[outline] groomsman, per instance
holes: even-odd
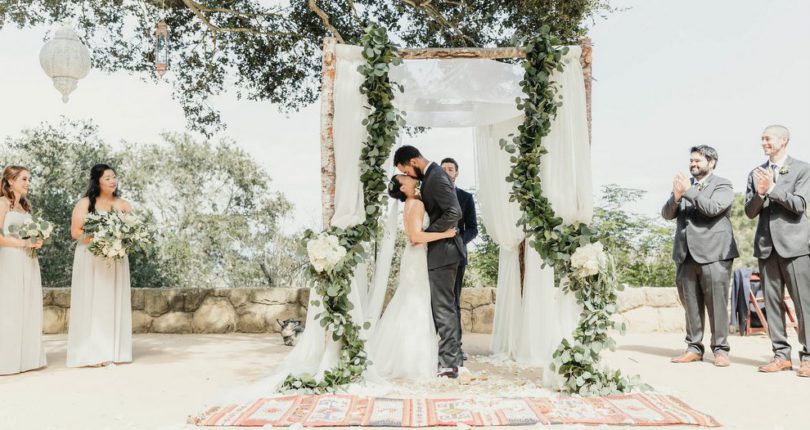
[[[713,174],[719,157],[716,150],[708,145],[692,146],[689,164],[691,178],[679,172],[673,180],[672,194],[662,209],[662,217],[668,220],[677,218],[673,247],[673,259],[677,266],[676,283],[681,302],[685,309],[687,350],[681,355],[670,360],[674,363],[685,363],[702,361],[704,352],[703,340],[705,316],[704,308],[708,313],[711,332],[711,347],[714,357],[714,366],[729,367],[728,320],[727,308],[730,278],[733,259],[739,256],[730,221],[730,210],[734,197],[731,181]]]
[[[762,148],[769,159],[749,173],[746,196],[745,211],[749,218],[759,217],[754,240],[754,256],[758,258],[760,274],[764,290],[767,323],[774,356],[771,362],[758,368],[759,372],[775,372],[792,369],[791,347],[787,340],[785,320],[784,294],[786,285],[793,302],[798,318],[799,340],[803,347],[799,354],[801,364],[797,374],[802,377],[810,377],[810,355],[807,338],[810,327],[810,237],[810,226],[806,217],[807,202],[810,197],[810,165],[787,155],[787,148],[790,138],[788,128],[773,124],[764,130],[761,137]]]
[[[456,193],[462,212],[462,217],[458,223],[458,230],[459,234],[462,238],[465,247],[477,236],[478,232],[477,220],[474,200],[471,194],[455,186],[456,179],[458,175],[458,163],[452,158],[447,157],[441,161],[441,166],[450,178],[455,188]],[[454,293],[455,297],[455,305],[459,323],[459,329],[458,338],[461,339],[461,313],[460,302],[461,290],[467,262],[466,254],[458,268],[457,273]],[[462,359],[467,361],[467,355],[462,349]]]

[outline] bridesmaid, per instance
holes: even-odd
[[[31,218],[31,205],[25,196],[30,188],[30,173],[26,168],[19,166],[7,166],[0,181],[0,223],[2,230],[0,237],[0,375],[8,375],[45,367],[46,357],[42,343],[42,323],[43,313],[41,281],[39,264],[36,257],[31,257],[27,248],[39,249],[43,243],[40,239],[35,244],[9,236],[9,226],[21,224]]]
[[[97,164],[91,168],[89,184],[86,194],[76,205],[73,211],[71,223],[71,234],[73,239],[78,241],[75,252],[72,278],[67,360],[67,367],[99,367],[115,363],[132,362],[130,275],[128,257],[111,261],[92,255],[87,246],[92,238],[83,232],[84,218],[90,213],[105,213],[114,209],[128,213],[132,208],[127,201],[119,197],[118,182],[115,170],[106,164]]]

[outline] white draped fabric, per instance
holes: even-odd
[[[504,181],[510,168],[509,155],[499,148],[498,140],[516,131],[523,118],[515,106],[515,98],[523,96],[519,83],[523,76],[523,67],[489,60],[471,59],[455,60],[407,60],[390,71],[391,79],[404,85],[405,93],[395,95],[396,106],[405,111],[408,125],[432,127],[475,127],[480,210],[487,230],[500,247],[498,293],[492,342],[492,351],[504,357],[547,367],[552,353],[563,337],[571,334],[578,318],[579,308],[573,300],[553,286],[553,270],[540,268],[539,256],[527,247],[523,291],[521,295],[518,248],[525,235],[516,225],[520,212],[518,205],[508,201],[511,184]],[[565,72],[554,77],[560,84],[564,102],[545,142],[549,152],[543,159],[541,170],[545,194],[557,214],[567,222],[580,221],[589,222],[593,211],[589,146],[583,77],[579,61],[580,47],[572,47],[566,57]],[[359,47],[338,44],[336,52],[334,139],[336,170],[335,212],[331,224],[345,228],[365,221],[358,159],[367,135],[362,120],[368,115],[366,98],[358,91],[364,77],[356,70],[364,61]],[[373,277],[369,287],[365,265],[356,271],[350,299],[355,306],[351,316],[355,321],[377,323],[386,291],[397,225],[398,204],[390,202],[384,225],[385,235],[378,244]],[[287,373],[319,374],[336,364],[339,349],[314,318],[323,309],[319,306],[310,306],[304,334],[276,372],[266,387],[276,387]],[[547,384],[557,383],[549,377]]]
[[[487,232],[499,246],[499,258],[496,309],[494,317],[491,347],[493,354],[511,359],[515,359],[518,348],[521,319],[521,297],[519,247],[525,236],[523,229],[517,226],[521,211],[518,203],[509,201],[512,184],[503,180],[511,173],[510,155],[499,147],[499,140],[516,131],[522,121],[522,117],[517,117],[502,123],[478,127],[475,131],[476,164],[478,183],[478,198],[481,204],[479,210]]]
[[[389,75],[391,79],[404,85],[405,89],[404,93],[396,95],[394,102],[397,107],[407,113],[406,119],[410,126],[439,127],[472,127],[488,124],[498,123],[522,115],[516,108],[515,98],[524,96],[519,83],[523,76],[523,67],[489,60],[473,59],[452,59],[450,60],[406,60],[399,66],[393,68]]]
[[[368,114],[366,97],[358,91],[365,77],[357,69],[365,62],[361,54],[361,48],[348,45],[338,45],[336,51],[334,100],[335,110],[333,131],[336,175],[335,212],[330,224],[344,229],[365,221],[362,185],[360,181],[359,158],[367,133],[361,122]],[[291,351],[269,379],[261,382],[270,388],[279,386],[287,375],[308,373],[319,377],[338,362],[340,347],[317,321],[316,316],[323,311],[322,301],[313,288],[306,320],[306,329],[299,339],[295,348]],[[355,305],[350,314],[355,322],[362,324],[367,318],[363,311],[366,303],[379,303],[377,314],[382,303],[382,299],[368,291],[367,264],[357,265],[352,282],[350,301]],[[380,273],[385,272],[385,265],[380,262]],[[320,305],[311,305],[315,299]],[[390,256],[388,266],[390,271]]]
[[[365,64],[360,47],[347,45],[337,45],[335,71],[333,134],[335,161],[335,212],[331,220],[331,225],[342,228],[356,225],[365,221],[365,209],[363,203],[363,194],[358,160],[367,137],[367,131],[361,123],[368,116],[367,97],[360,93],[359,89],[365,77],[358,71],[358,67]]]
[[[552,77],[560,83],[564,102],[559,109],[550,134],[542,141],[549,152],[542,159],[540,173],[543,184],[544,197],[548,198],[555,212],[566,223],[581,222],[590,223],[593,213],[590,148],[587,124],[585,91],[580,62],[581,48],[573,46],[565,57],[565,72]],[[526,273],[524,281],[523,310],[520,325],[520,349],[517,355],[518,361],[544,367],[544,385],[556,387],[561,383],[557,374],[549,369],[553,352],[564,337],[571,338],[582,310],[573,295],[566,294],[559,288],[550,288],[554,282],[554,271],[550,267],[541,269],[541,258],[532,248],[527,247],[525,261]]]

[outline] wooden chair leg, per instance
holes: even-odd
[[[759,303],[753,291],[748,292],[750,296],[749,311],[748,329],[748,334],[755,332],[763,332],[768,335],[768,327],[767,322],[759,307]],[[750,304],[753,304],[755,308],[755,311],[762,325],[762,329],[754,329],[750,327]]]
[[[788,301],[791,300],[789,296],[784,297],[784,302],[785,312],[790,322],[790,325],[793,327],[797,334],[799,333],[798,325],[792,311],[789,306]]]

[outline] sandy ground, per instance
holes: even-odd
[[[188,417],[227,390],[263,377],[290,348],[282,345],[277,335],[149,335],[134,336],[134,363],[106,368],[66,369],[65,363],[66,336],[47,336],[45,344],[50,365],[46,369],[0,378],[0,429],[80,430],[111,429],[133,430],[150,429],[192,429],[197,427],[185,424]],[[694,407],[714,416],[729,429],[810,429],[810,378],[798,378],[793,371],[767,375],[756,372],[756,367],[770,357],[770,344],[765,337],[732,337],[732,367],[716,369],[709,361],[684,365],[669,364],[668,359],[682,350],[682,336],[677,334],[630,334],[619,338],[619,350],[606,356],[607,364],[620,368],[627,374],[638,374],[658,391],[676,395]],[[435,386],[440,392],[490,390],[500,384],[531,386],[538,372],[505,366],[495,367],[484,358],[468,366],[479,376],[487,375],[487,381],[478,381],[467,387]],[[474,355],[486,355],[489,337],[485,335],[465,336],[467,348]],[[586,428],[582,426],[552,426],[560,429]]]

